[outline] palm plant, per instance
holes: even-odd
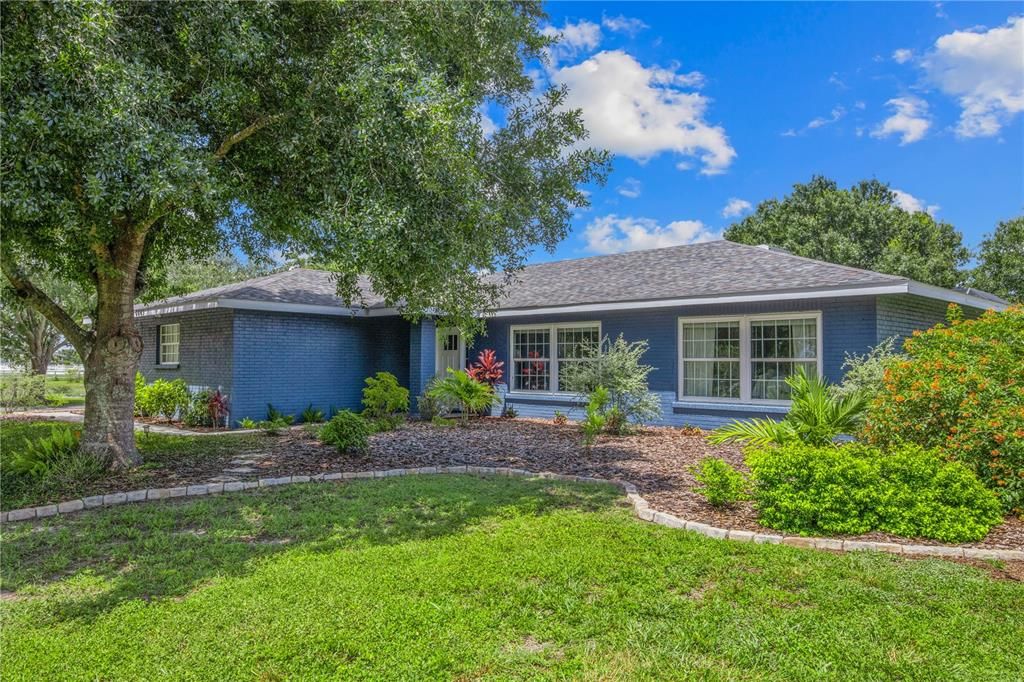
[[[715,430],[708,438],[714,444],[741,442],[756,445],[777,445],[799,442],[820,446],[832,444],[838,436],[855,433],[861,427],[867,407],[867,399],[861,392],[837,395],[823,378],[808,376],[801,370],[785,379],[791,390],[791,409],[781,421],[755,418],[732,423]]]
[[[428,397],[436,400],[443,404],[457,404],[461,409],[461,419],[464,426],[467,422],[470,414],[480,413],[488,409],[498,401],[498,397],[493,389],[489,386],[476,380],[464,371],[455,371],[448,367],[448,376],[435,382],[427,393]]]

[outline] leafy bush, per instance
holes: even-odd
[[[493,388],[503,380],[503,370],[504,362],[497,360],[495,351],[491,349],[484,349],[480,353],[476,362],[471,365],[466,371],[472,378]]]
[[[289,415],[283,417],[279,416],[278,418],[264,420],[256,423],[256,427],[263,431],[265,435],[279,435],[285,432],[294,421],[293,416]]]
[[[209,403],[212,393],[209,391],[202,391],[193,395],[189,405],[182,418],[183,423],[187,426],[194,427],[207,427],[213,424],[209,411]]]
[[[371,419],[367,420],[372,433],[377,433],[386,432],[394,430],[403,424],[405,420],[404,415],[393,415],[389,416]]]
[[[241,429],[254,429],[258,428],[258,422],[250,418],[244,418],[239,420],[238,424]]]
[[[368,377],[365,381],[366,385],[362,392],[363,415],[372,420],[393,418],[397,414],[408,412],[409,408],[409,391],[400,385],[396,377],[388,372],[379,372],[373,377]]]
[[[506,419],[514,419],[518,417],[518,411],[511,405],[506,405],[503,410],[501,416]]]
[[[45,396],[45,402],[47,406],[60,407],[67,405],[72,400],[63,394],[57,393],[47,393]]]
[[[65,426],[53,426],[50,436],[27,442],[22,450],[14,454],[10,461],[11,471],[17,474],[26,475],[38,478],[45,476],[58,462],[72,457],[79,452],[80,433]]]
[[[366,419],[360,415],[348,410],[342,410],[321,428],[319,436],[321,441],[329,445],[333,445],[341,452],[361,451],[366,449],[371,431],[370,426]]]
[[[894,350],[896,338],[891,336],[875,346],[866,355],[845,354],[842,370],[845,372],[842,383],[832,387],[833,393],[840,396],[862,395],[869,400],[879,395],[884,390],[884,375],[886,368],[903,357]]]
[[[160,379],[136,389],[136,411],[143,416],[163,417],[170,422],[177,413],[183,417],[189,408],[191,401],[187,386],[183,380],[179,379],[171,381]]]
[[[1002,520],[998,501],[966,467],[956,462],[946,462],[936,452],[913,445],[903,445],[886,451],[864,444],[818,447],[801,443],[751,450],[746,458],[754,484],[754,495],[761,522],[768,526],[802,534],[860,534],[875,530],[911,537],[923,537],[949,542],[977,541]]]
[[[20,407],[30,407],[42,405],[46,402],[45,385],[45,377],[41,375],[23,374],[5,376],[0,383],[0,404],[5,410],[9,410]]]
[[[324,414],[323,410],[315,408],[311,402],[301,413],[301,422],[308,424],[316,424],[324,421]]]
[[[452,427],[456,425],[456,420],[444,418],[439,415],[434,415],[431,419],[431,424],[435,426],[442,427]]]
[[[429,396],[443,403],[456,404],[461,408],[461,421],[465,424],[471,414],[478,414],[487,410],[498,401],[498,397],[491,387],[472,378],[464,371],[455,371],[448,367],[448,376],[435,382],[428,392]]]
[[[278,410],[271,403],[267,403],[267,416],[266,420],[272,422],[282,422],[290,426],[294,421],[294,415],[287,415]]]
[[[961,321],[959,308],[950,305],[949,321],[924,332],[917,332],[903,344],[907,358],[892,364],[885,373],[883,392],[871,402],[864,436],[869,442],[886,447],[906,441],[939,450],[945,457],[965,463],[998,495],[1006,511],[1024,515],[1024,306],[1014,306],[1002,312],[987,312],[976,320]]]
[[[553,423],[557,425],[565,425],[569,422],[566,414],[556,409],[553,416]]]
[[[583,443],[586,448],[590,448],[605,427],[605,411],[610,399],[608,390],[602,386],[598,386],[590,393],[584,419],[580,422],[583,435]]]
[[[581,362],[566,363],[560,370],[562,382],[568,391],[590,396],[598,387],[603,387],[608,393],[607,409],[615,415],[606,426],[607,432],[622,435],[634,423],[640,424],[658,418],[661,413],[660,401],[657,395],[649,391],[647,377],[654,368],[639,362],[649,347],[646,341],[629,343],[620,335],[613,344],[607,337],[582,355],[591,359]]]
[[[713,443],[744,442],[756,445],[803,443],[820,446],[832,444],[838,436],[855,434],[860,428],[868,405],[862,394],[838,395],[831,391],[829,385],[823,378],[808,376],[800,370],[787,378],[786,382],[791,388],[791,409],[781,421],[754,418],[735,422],[716,429],[708,438]]]
[[[719,458],[706,458],[701,460],[694,470],[695,479],[702,485],[694,490],[700,494],[713,506],[718,507],[731,506],[745,497],[747,482],[744,476],[727,462]]]

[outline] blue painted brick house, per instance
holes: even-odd
[[[888,337],[902,338],[942,320],[948,303],[959,303],[970,316],[1006,303],[984,292],[938,288],[903,278],[806,259],[778,250],[722,241],[549,263],[524,268],[496,310],[486,316],[486,333],[469,344],[458,330],[438,328],[430,318],[411,324],[362,282],[363,300],[353,308],[338,299],[330,273],[302,268],[161,301],[136,309],[146,348],[140,369],[148,380],[181,378],[194,387],[220,387],[229,397],[232,419],[264,419],[268,402],[286,413],[297,413],[310,404],[321,409],[359,408],[363,379],[379,371],[390,371],[415,396],[446,367],[464,368],[482,348],[493,348],[505,365],[506,383],[499,388],[504,402],[523,416],[551,417],[556,410],[580,416],[579,399],[561,386],[560,369],[580,358],[590,343],[605,337],[649,341],[650,388],[662,398],[662,424],[713,427],[738,417],[779,416],[787,411],[786,377],[799,367],[839,382],[846,354],[862,354]]]

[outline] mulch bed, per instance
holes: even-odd
[[[236,476],[239,480],[346,470],[350,471],[448,465],[471,465],[515,468],[627,480],[635,484],[653,508],[720,527],[765,532],[777,532],[759,525],[753,505],[747,501],[727,510],[714,509],[692,489],[697,485],[689,468],[705,457],[717,455],[744,472],[746,468],[739,447],[710,445],[702,436],[671,428],[644,428],[627,437],[601,437],[588,452],[583,449],[578,425],[557,425],[545,420],[483,418],[471,420],[467,426],[440,427],[424,422],[411,422],[394,431],[373,435],[368,451],[359,455],[340,454],[300,429],[277,436],[261,436],[256,439],[257,446],[248,451],[198,458],[156,469],[128,472],[105,479],[93,494],[145,487],[168,487],[205,482],[222,474],[235,458],[244,457],[255,472]],[[984,540],[966,545],[981,548],[1024,549],[1024,520],[1009,516],[1003,524],[993,529]],[[907,542],[905,538],[875,532],[850,539]],[[917,544],[943,544],[930,540],[918,539]]]

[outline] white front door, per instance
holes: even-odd
[[[465,345],[462,335],[457,328],[443,328],[438,330],[436,361],[436,374],[443,377],[447,375],[447,369],[460,370],[465,368]]]

